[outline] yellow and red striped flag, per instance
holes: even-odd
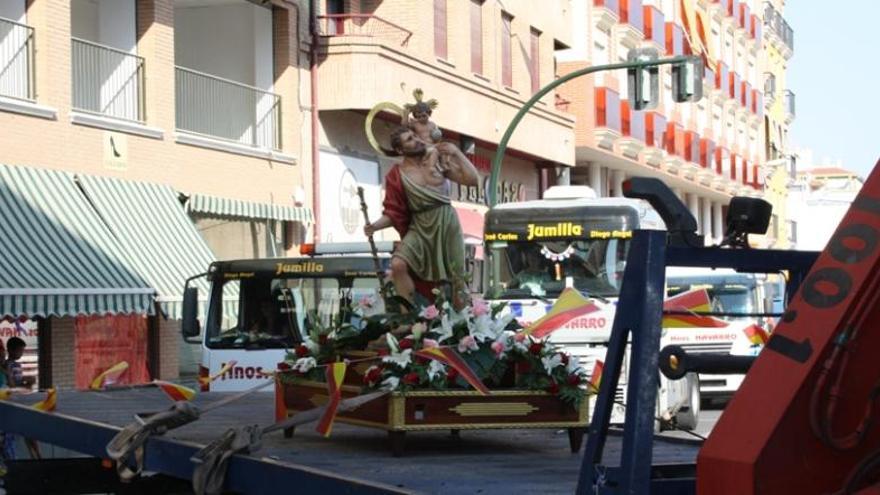
[[[176,402],[179,401],[187,401],[192,400],[196,393],[193,389],[175,383],[159,380],[155,380],[152,382],[172,400]]]
[[[47,390],[47,395],[45,399],[34,404],[32,407],[38,410],[45,412],[51,412],[56,409],[57,401],[57,393],[54,387]]]
[[[88,388],[94,390],[101,390],[106,386],[115,383],[124,372],[129,368],[129,364],[125,361],[120,362],[115,364],[95,377]]]
[[[746,335],[750,341],[754,345],[765,345],[769,339],[768,333],[761,327],[758,325],[754,324],[747,327],[743,330]]]
[[[284,420],[288,417],[286,404],[284,398],[284,389],[280,377],[276,375],[274,379],[275,381],[275,404],[274,411],[276,423]]]
[[[604,369],[604,364],[602,360],[597,360],[594,365],[591,377],[589,381],[590,389],[587,393],[598,393],[600,387],[602,376]]]
[[[328,399],[327,407],[317,425],[316,430],[324,436],[329,437],[331,433],[333,424],[341,398],[341,389],[347,366],[345,362],[335,362],[327,366],[325,374],[328,388]]]
[[[483,395],[490,395],[491,393],[484,383],[480,380],[474,372],[457,352],[456,350],[450,347],[436,347],[418,350],[414,355],[439,361],[455,369],[459,374],[463,378],[472,386]]]
[[[199,377],[198,380],[199,384],[203,386],[207,386],[211,382],[215,381],[219,377],[228,372],[237,364],[237,360],[231,360],[224,364],[217,372],[212,375],[205,377]]]
[[[696,289],[676,295],[664,301],[664,311],[672,311],[707,312],[712,309],[707,289]],[[661,327],[666,328],[685,328],[689,327],[712,328],[726,327],[728,323],[720,319],[705,315],[691,314],[673,314],[663,316]]]
[[[565,288],[557,300],[546,314],[523,330],[521,333],[527,335],[540,339],[549,335],[573,319],[599,310],[599,307],[594,304],[591,300],[586,298],[578,291],[572,288]]]

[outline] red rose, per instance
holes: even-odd
[[[413,343],[412,339],[406,338],[405,338],[400,341],[399,342],[399,348],[402,350],[409,349],[413,347]]]
[[[322,345],[326,345],[328,341],[328,336],[326,335],[320,335],[318,339],[319,344]]]
[[[447,381],[452,382],[456,380],[459,375],[459,372],[454,368],[448,368],[447,371]]]
[[[291,369],[291,365],[286,362],[279,362],[277,365],[277,369],[280,370],[289,370]]]
[[[576,386],[580,384],[581,380],[580,376],[576,374],[571,374],[573,375],[569,375],[567,379],[567,383],[570,385]]]
[[[376,351],[378,356],[385,356],[389,355],[389,350],[387,349],[381,348],[383,349],[379,349]]]
[[[564,365],[568,365],[569,361],[569,357],[567,354],[563,353],[559,353],[559,355],[561,359],[561,363]]]
[[[379,380],[381,377],[382,372],[382,368],[378,367],[373,367],[368,370],[366,375],[364,376],[363,380],[365,384],[372,384]]]
[[[546,389],[549,393],[553,394],[557,394],[559,391],[559,387],[557,383],[555,382],[551,382]]]
[[[431,359],[418,355],[417,354],[414,358],[415,363],[419,365],[425,365],[429,363]]]
[[[543,344],[539,342],[534,342],[536,343],[532,343],[529,347],[529,351],[531,354],[538,355],[540,354],[543,348]]]
[[[529,372],[531,369],[531,364],[527,361],[520,361],[516,363],[516,372],[522,374]]]
[[[419,383],[419,377],[418,373],[414,372],[412,372],[403,376],[402,380],[404,384],[414,385]]]
[[[303,345],[299,345],[295,350],[295,352],[296,356],[300,358],[308,356],[310,352],[307,346]]]

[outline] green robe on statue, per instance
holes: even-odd
[[[417,277],[423,280],[436,282],[441,281],[455,282],[463,279],[465,260],[465,253],[462,230],[456,213],[447,196],[432,188],[420,186],[401,173],[402,182],[410,212],[411,218],[408,231],[402,239],[394,254],[404,260]]]

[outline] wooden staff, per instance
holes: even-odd
[[[384,273],[381,268],[376,245],[372,234],[367,236],[373,258],[374,266],[377,278],[380,284],[380,292],[384,299],[387,299],[388,295],[386,292],[384,281]],[[360,200],[360,204],[365,222],[366,226],[371,224],[368,213],[367,205],[365,200],[363,187],[358,186],[357,191]]]

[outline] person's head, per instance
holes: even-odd
[[[398,127],[390,134],[390,143],[393,150],[405,156],[415,157],[422,156],[426,153],[426,145],[417,137],[413,131],[405,127]]]
[[[13,337],[8,340],[6,345],[9,359],[14,360],[20,359],[26,346],[26,343],[21,338],[17,337]]]
[[[432,115],[432,111],[430,107],[427,103],[423,102],[419,102],[414,105],[412,112],[413,118],[417,121],[422,124],[426,124]]]

